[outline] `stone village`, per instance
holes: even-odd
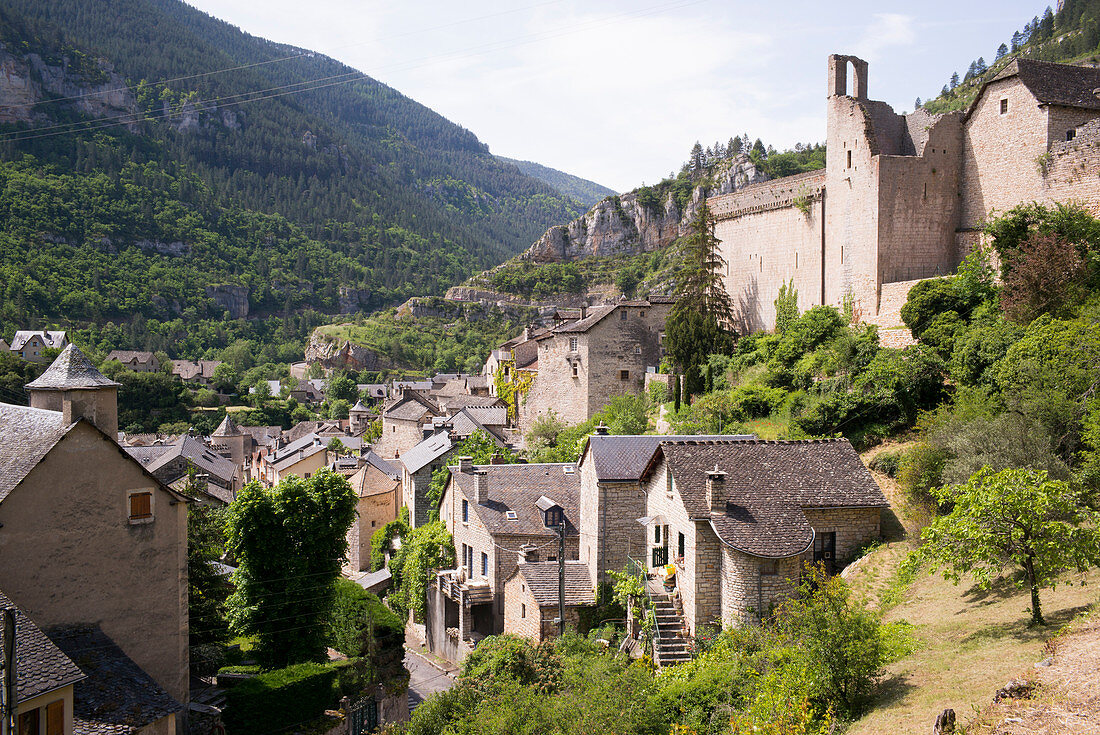
[[[30,406],[0,404],[0,556],[22,563],[0,565],[0,603],[17,614],[19,734],[174,733],[191,714],[211,707],[192,701],[189,689],[186,520],[188,503],[230,504],[248,481],[270,486],[291,475],[307,478],[326,468],[347,476],[358,498],[344,575],[373,592],[387,589],[389,570],[371,570],[371,536],[406,510],[414,528],[438,516],[452,536],[457,567],[439,571],[427,590],[426,623],[409,627],[440,658],[457,663],[487,636],[508,631],[538,641],[557,634],[562,605],[566,624],[576,623],[609,573],[634,563],[648,571],[659,618],[652,655],[660,667],[685,661],[691,639],[705,626],[753,624],[790,591],[804,561],[837,573],[859,548],[879,538],[886,499],[848,440],[763,441],[751,435],[610,435],[602,426],[588,437],[577,463],[479,464],[455,453],[463,440],[479,432],[502,449],[517,447],[534,420],[552,411],[570,424],[588,420],[618,394],[641,394],[655,379],[671,299],[653,296],[561,310],[493,350],[481,375],[440,374],[425,380],[362,387],[383,401],[378,414],[357,402],[348,419],[305,422],[290,428],[239,426],[229,415],[209,436],[160,437],[119,433],[116,383],[106,377],[60,332],[23,332],[6,348],[34,361],[48,348],[63,350],[44,373],[26,386]],[[1077,202],[1100,214],[1100,70],[1017,59],[985,85],[966,113],[900,115],[868,95],[868,64],[856,57],[830,56],[828,64],[827,167],[821,171],[749,185],[711,200],[740,333],[774,327],[773,301],[782,283],[794,282],[802,308],[853,300],[865,321],[892,324],[909,288],[920,279],[949,274],[980,240],[979,221],[1021,202]],[[511,416],[496,387],[500,374],[527,386],[516,415]],[[182,380],[210,381],[215,366],[199,362],[176,366]],[[115,355],[135,370],[155,369],[151,352]],[[438,504],[431,503],[428,484],[443,466],[450,473]],[[197,501],[180,492],[196,472],[206,490]],[[362,440],[375,417],[382,423],[378,440]],[[408,703],[392,706],[400,718]]]

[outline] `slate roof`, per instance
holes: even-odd
[[[168,694],[97,626],[82,625],[50,628],[47,632],[50,639],[78,665],[88,677],[74,687],[74,734],[129,733],[184,709]]]
[[[64,424],[61,412],[0,403],[0,503],[19,484],[75,424]]]
[[[0,609],[13,608],[15,612],[16,647],[16,700],[20,702],[77,682],[85,677],[79,668],[9,599],[0,591]]]
[[[177,375],[183,380],[192,380],[199,378],[211,379],[217,366],[221,364],[221,361],[216,361],[202,360],[198,361],[182,360],[172,360],[172,373]]]
[[[120,384],[105,377],[75,345],[71,344],[66,347],[43,373],[35,380],[27,384],[28,389],[48,390],[89,389],[104,387],[116,387]]]
[[[1005,69],[995,77],[994,81],[1011,77],[1016,75],[1040,103],[1087,109],[1100,109],[1100,99],[1095,92],[1100,86],[1100,69],[1018,58],[1007,65]]]
[[[496,407],[503,406],[504,402],[498,396],[482,396],[463,394],[449,397],[441,397],[440,403],[446,410],[453,411],[467,407]]]
[[[589,308],[587,316],[585,318],[557,327],[553,331],[557,333],[582,333],[587,331],[601,321],[615,310],[616,305],[603,305]]]
[[[603,481],[638,481],[642,476],[657,447],[663,442],[685,440],[704,441],[735,441],[754,440],[756,435],[602,435],[594,434],[589,436],[581,455],[580,464],[592,461],[597,479]]]
[[[146,351],[124,350],[112,350],[106,357],[106,361],[117,360],[122,363],[134,362],[141,363],[151,363],[156,359],[153,352]]]
[[[502,427],[507,424],[507,408],[504,406],[467,406],[462,410],[467,414],[486,427],[498,426]]]
[[[220,479],[227,483],[231,482],[237,470],[237,465],[227,458],[217,453],[200,441],[188,435],[183,435],[163,452],[144,465],[146,469],[153,474],[177,458],[184,458],[198,470]],[[136,448],[127,447],[125,451],[140,462],[141,454],[135,455],[131,450]],[[179,478],[173,477],[166,481],[171,482]]]
[[[520,576],[526,584],[539,606],[557,605],[559,598],[559,562],[520,563],[512,576]],[[591,605],[595,603],[593,584],[586,563],[579,561],[566,561],[564,565],[565,598],[564,603],[568,606]]]
[[[208,481],[205,487],[200,490],[211,497],[226,505],[230,504],[235,498],[235,494],[231,489],[223,487],[213,482]],[[191,488],[189,476],[182,476],[172,482],[169,486],[174,490],[180,493],[185,493]]]
[[[457,413],[443,420],[451,426],[454,433],[458,436],[467,437],[478,431],[483,431],[499,445],[503,446],[503,438],[500,433],[499,425],[487,426],[477,419],[469,408],[464,408]]]
[[[392,479],[396,480],[400,479],[400,468],[395,464],[383,458],[372,450],[368,450],[362,459],[388,476]]]
[[[364,498],[393,491],[399,482],[399,477],[395,476],[373,464],[368,463],[357,470],[349,479],[349,483],[358,498]]]
[[[66,340],[66,331],[21,330],[17,330],[14,335],[10,347],[10,351],[17,351],[23,348],[26,343],[34,336],[40,337],[47,348],[56,348],[61,346]]]
[[[855,451],[846,439],[797,441],[717,441],[697,440],[660,443],[646,471],[647,476],[664,459],[670,468],[676,487],[690,518],[709,519],[716,533],[725,544],[743,552],[762,557],[786,557],[802,553],[813,543],[814,531],[801,509],[854,507],[881,508],[888,506],[884,496]],[[725,513],[711,512],[706,497],[706,473],[716,467],[726,473],[725,488],[726,504]]]
[[[308,434],[290,443],[271,454],[268,458],[269,463],[273,465],[275,469],[280,471],[304,459],[327,449],[327,443],[318,434]],[[298,457],[301,451],[302,456]]]
[[[419,420],[426,412],[432,415],[440,415],[442,412],[439,406],[429,398],[416,391],[406,390],[383,409],[383,414],[386,418],[409,420]]]
[[[363,404],[360,398],[356,403],[349,411],[349,413],[368,413],[371,411]]]
[[[541,496],[546,496],[562,507],[565,516],[567,535],[577,535],[579,519],[580,472],[573,463],[541,464],[479,465],[473,469],[485,471],[486,499],[480,504],[470,503],[471,509],[476,512],[491,534],[511,535],[539,535],[556,536],[556,531],[546,528],[536,504]],[[468,500],[473,497],[475,478],[473,474],[460,472],[457,467],[451,467],[451,482]],[[506,513],[510,510],[515,512],[516,520],[508,519]]]
[[[241,436],[242,434],[241,430],[228,414],[226,415],[211,436]]]
[[[399,460],[410,473],[415,473],[435,460],[449,452],[456,446],[450,436],[449,432],[441,431],[425,439],[401,455]]]

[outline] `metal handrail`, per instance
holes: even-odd
[[[659,623],[656,613],[656,606],[649,585],[649,579],[644,564],[631,557],[627,557],[637,568],[641,574],[643,581],[643,585],[649,604],[647,614],[651,616],[654,628],[654,634],[652,642],[658,661],[660,661],[659,643],[660,639],[660,630]]]

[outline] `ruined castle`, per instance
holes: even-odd
[[[709,199],[726,265],[725,282],[733,301],[741,333],[775,327],[774,301],[782,284],[793,281],[802,311],[818,304],[840,305],[848,297],[865,321],[891,321],[915,280],[949,274],[981,239],[980,224],[993,211],[1002,212],[1022,202],[1075,202],[1100,215],[1100,70],[1017,58],[983,86],[969,110],[935,115],[923,110],[900,116],[885,102],[868,99],[868,63],[853,56],[831,55],[828,70],[826,169],[755,184]]]

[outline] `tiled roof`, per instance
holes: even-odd
[[[480,396],[465,394],[448,397],[441,397],[441,404],[446,410],[454,411],[466,407],[496,407],[503,406],[504,402],[498,396]]]
[[[52,628],[46,631],[51,640],[77,664],[88,677],[76,685],[74,692],[74,733],[127,733],[150,724],[167,716],[181,711],[183,707],[168,694],[97,626],[83,625]]]
[[[488,388],[488,377],[484,375],[474,375],[466,378],[466,388],[469,390]]]
[[[105,377],[75,345],[70,344],[64,349],[47,369],[38,378],[27,385],[28,389],[60,390],[86,388],[116,387],[120,384]]]
[[[365,406],[364,406],[360,398],[356,403],[350,410],[349,413],[369,413],[369,409]]]
[[[232,419],[228,413],[226,415],[211,436],[241,436],[242,432]]]
[[[205,486],[201,491],[213,498],[226,505],[230,504],[235,498],[235,493],[230,489],[208,481]],[[182,476],[171,483],[169,487],[178,492],[186,494],[191,487],[190,478],[186,476]]]
[[[362,498],[390,492],[394,490],[398,482],[398,478],[381,469],[374,464],[368,463],[356,471],[349,481],[357,497]]]
[[[563,507],[567,527],[567,535],[577,535],[579,517],[580,474],[573,463],[549,464],[478,465],[473,469],[485,471],[486,498],[480,505],[472,502],[475,478],[473,474],[459,472],[457,467],[451,467],[451,480],[465,497],[471,501],[470,506],[478,515],[491,534],[541,535],[554,536],[556,531],[545,527],[542,516],[535,504],[544,495]],[[507,517],[509,509],[517,515],[514,520]]]
[[[813,541],[814,532],[802,508],[888,507],[883,494],[847,439],[799,441],[681,441],[660,443],[649,466],[655,467],[661,456],[667,462],[689,517],[709,520],[721,540],[731,547],[753,555],[769,557],[791,556],[805,551]],[[726,512],[711,513],[706,496],[706,473],[715,468],[725,473]]]
[[[540,606],[558,605],[559,596],[559,566],[557,561],[550,562],[523,563],[518,565],[515,575],[519,575],[526,583],[532,595]],[[564,565],[565,589],[564,602],[567,606],[590,605],[595,603],[594,589],[587,564],[580,561],[566,561]]]
[[[992,81],[1017,76],[1040,103],[1087,109],[1100,109],[1100,99],[1094,90],[1100,89],[1100,69],[1095,68],[1024,59],[1017,59],[1007,65]]]
[[[0,403],[0,502],[4,499],[34,468],[73,426],[64,424],[59,412]]]
[[[24,701],[79,681],[85,677],[78,667],[8,598],[0,591],[0,608],[14,608],[16,638],[16,702]]]
[[[47,348],[57,348],[64,344],[66,337],[66,331],[19,330],[17,330],[14,335],[10,347],[11,351],[18,351],[33,337],[38,336]]]
[[[589,436],[581,455],[580,464],[592,461],[597,479],[603,481],[639,481],[660,442],[683,440],[755,440],[755,435],[602,435],[594,434]]]
[[[221,361],[199,360],[201,361],[179,360],[172,360],[172,373],[177,375],[183,380],[192,380],[200,377],[207,379],[211,379],[217,366],[221,364]]]
[[[327,451],[327,442],[315,434],[310,434],[280,449],[269,457],[269,461],[276,470],[281,471],[296,464],[304,459],[323,451]]]
[[[363,457],[364,461],[373,466],[394,480],[400,479],[400,468],[395,464],[383,458],[372,450],[368,450]]]
[[[451,451],[455,445],[448,432],[442,431],[423,440],[400,456],[399,460],[410,473],[415,473],[435,460]]]
[[[164,452],[155,458],[146,465],[146,469],[153,474],[177,458],[184,458],[198,470],[220,479],[227,483],[231,482],[237,470],[237,465],[227,458],[217,453],[200,441],[188,435],[183,435]],[[166,482],[173,482],[177,477],[166,478]],[[126,448],[129,454],[131,448]]]
[[[132,362],[143,363],[151,363],[155,358],[154,352],[145,351],[123,350],[112,350],[106,357],[106,361],[115,360],[124,363]]]
[[[486,427],[499,426],[505,426],[507,423],[507,408],[504,406],[467,406],[462,410],[467,414]]]
[[[577,321],[566,324],[555,329],[553,331],[557,333],[581,333],[587,331],[601,321],[615,310],[616,305],[602,305],[589,308],[586,317]]]
[[[429,398],[416,391],[406,390],[383,409],[383,416],[394,419],[419,420],[426,412],[432,415],[440,415],[442,412],[439,406]]]
[[[156,444],[148,446],[138,445],[129,445],[123,446],[123,449],[143,466],[147,468],[155,460],[173,449],[173,444]]]

